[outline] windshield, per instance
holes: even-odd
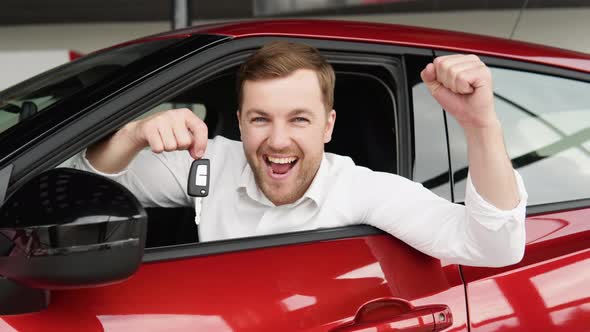
[[[111,78],[120,70],[145,57],[176,42],[178,42],[173,39],[151,41],[139,44],[133,44],[97,52],[34,77],[4,91],[0,92],[0,133],[29,118],[59,101],[84,89]]]

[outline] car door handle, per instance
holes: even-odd
[[[440,331],[452,325],[452,317],[450,309],[445,305],[430,305],[417,307],[413,307],[410,303],[402,299],[392,298],[381,298],[365,303],[357,312],[353,321],[344,324],[332,330],[334,332],[346,332],[377,331],[381,332],[398,331],[410,332],[435,331]]]

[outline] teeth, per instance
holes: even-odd
[[[294,162],[294,161],[298,159],[296,157],[280,158],[276,158],[268,156],[269,157],[267,157],[270,162],[278,164],[285,164]]]

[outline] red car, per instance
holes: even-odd
[[[0,197],[5,202],[0,211],[0,276],[0,331],[524,331],[587,331],[590,318],[590,70],[590,55],[495,38],[404,26],[338,21],[283,20],[205,25],[144,38],[91,54],[0,93]],[[502,121],[508,153],[526,183],[529,195],[526,253],[521,263],[503,268],[478,268],[454,265],[426,256],[384,232],[365,225],[200,243],[193,209],[142,208],[125,189],[98,176],[66,169],[70,157],[138,116],[180,105],[190,108],[205,120],[211,134],[237,139],[235,76],[238,65],[255,49],[276,38],[305,42],[318,48],[333,65],[337,75],[335,102],[338,118],[333,138],[325,150],[351,156],[357,164],[409,177],[457,204],[463,201],[467,164],[464,138],[459,126],[430,96],[419,77],[420,70],[440,54],[477,53],[492,70],[497,112]]]

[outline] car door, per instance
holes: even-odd
[[[144,264],[132,278],[120,284],[96,288],[52,292],[51,302],[47,309],[37,313],[3,317],[3,323],[17,331],[53,330],[58,331],[196,330],[219,331],[274,331],[278,330],[301,331],[327,331],[340,326],[352,324],[358,310],[363,310],[357,322],[361,326],[385,329],[388,324],[391,331],[421,331],[432,330],[436,321],[442,327],[448,327],[448,310],[453,312],[452,322],[463,329],[465,325],[463,289],[455,266],[441,266],[440,262],[416,252],[387,235],[367,235],[369,229],[340,230],[341,239],[330,239],[325,235],[318,240],[312,238],[320,234],[296,234],[270,239],[234,240],[225,243],[153,250],[147,252]],[[277,245],[262,249],[257,241],[273,242]],[[297,244],[284,244],[288,237],[296,238]],[[213,252],[215,246],[225,248],[228,252]],[[311,243],[301,243],[305,237],[313,239]],[[249,245],[257,249],[241,249]],[[361,232],[366,235],[358,236],[353,233]]]
[[[395,238],[369,226],[345,227],[203,243],[186,243],[147,248],[142,265],[134,275],[124,282],[102,287],[52,291],[47,308],[41,311],[1,317],[0,325],[6,331],[129,331],[193,330],[216,331],[350,331],[372,330],[387,331],[467,331],[465,292],[458,266],[445,263],[416,251]],[[382,132],[395,131],[394,139],[365,147],[375,152],[366,156],[360,145],[356,158],[419,180],[423,177],[421,166],[413,162],[414,125],[423,126],[413,120],[411,94],[419,92],[416,84],[420,66],[431,59],[431,51],[374,44],[291,38],[312,44],[328,54],[344,81],[371,77],[393,95],[393,104],[368,120],[369,114],[356,115],[357,123],[394,123]],[[87,144],[97,140],[141,112],[181,95],[185,90],[221,73],[241,61],[249,52],[274,38],[258,37],[224,42],[168,67],[144,80],[140,80],[87,113],[73,124],[65,124],[59,133],[43,141],[48,147],[36,161],[37,165],[56,165]],[[350,132],[344,124],[334,143],[329,148],[335,151],[345,148]],[[426,121],[440,133],[444,125],[442,113],[439,109],[436,117]],[[72,140],[76,133],[87,131],[96,128],[83,142]],[[431,153],[446,155],[445,140],[440,140],[442,152],[431,146]],[[382,159],[381,150],[393,151],[393,159]],[[449,191],[449,185],[438,185],[442,196]],[[448,159],[443,159],[442,166],[449,178]],[[342,122],[354,127],[354,116],[350,118]],[[227,85],[217,95],[227,97]],[[61,159],[51,153],[59,149]],[[389,113],[387,122],[383,116]]]
[[[461,267],[466,282],[471,331],[586,331],[590,310],[590,176],[590,100],[587,92],[590,87],[590,75],[583,73],[527,63],[486,57],[485,61],[491,69],[494,80],[494,91],[497,113],[503,124],[506,145],[513,164],[523,177],[529,195],[526,224],[527,242],[524,259],[518,264],[500,269]],[[466,145],[457,123],[449,118],[449,135],[456,201],[463,201],[466,157],[462,150]]]

